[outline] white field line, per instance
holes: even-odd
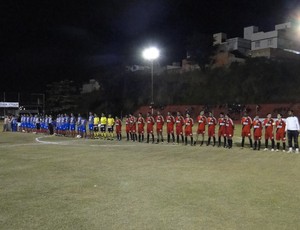
[[[47,144],[60,145],[68,145],[69,143],[69,141],[56,142],[42,141],[41,139],[47,138],[45,137],[37,137],[36,139],[35,137],[36,142],[43,144]]]
[[[41,139],[47,138],[51,138],[51,136],[42,136],[40,137],[35,138],[36,143],[32,143],[16,144],[8,144],[0,145],[0,147],[12,147],[27,146],[31,146],[43,144],[48,145],[59,145],[72,146],[72,143],[77,142],[75,146],[81,146],[100,147],[134,147],[142,145],[142,144],[151,146],[155,146],[174,147],[178,147],[178,145],[170,144],[154,144],[140,143],[136,142],[136,144],[111,144],[103,144],[99,143],[98,145],[94,144],[82,143],[78,143],[77,140],[59,141],[53,142],[55,141],[45,141]]]
[[[60,145],[71,145],[71,143],[76,142],[76,140],[68,141],[52,142],[48,141],[44,141],[41,139],[48,138],[49,136],[45,137],[38,137],[34,140],[37,140],[35,141],[41,144],[45,144]],[[120,144],[102,144],[96,145],[90,144],[92,145],[85,144],[81,143],[83,144],[75,144],[78,146],[82,146],[99,147],[129,147],[138,146],[133,144],[129,145],[125,144],[124,145]]]

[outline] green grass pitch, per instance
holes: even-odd
[[[158,144],[153,144],[97,140],[74,139],[62,137],[17,133],[6,133],[0,132],[0,229],[109,229],[198,229],[262,229],[267,230],[300,229],[300,155],[280,152],[254,151],[247,148],[241,149],[235,144],[231,150],[225,148]],[[238,130],[235,139],[236,143],[240,142]]]

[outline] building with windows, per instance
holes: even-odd
[[[296,59],[300,59],[300,32],[298,28],[290,22],[275,25],[275,30],[266,32],[262,31],[259,31],[259,28],[255,26],[245,27],[244,30],[244,39],[251,40],[251,50],[248,56],[255,57],[280,58],[288,59],[289,58]]]
[[[248,56],[251,49],[251,41],[243,38],[238,37],[227,39],[227,34],[223,33],[217,33],[213,35],[214,41],[214,45],[217,46],[217,52],[215,56],[213,58],[213,67],[229,66],[231,63],[236,62],[244,62],[246,56],[247,57]]]
[[[263,57],[275,59],[293,59],[300,60],[300,29],[295,25],[290,22],[275,25],[275,30],[266,32],[258,30],[260,29],[256,26],[244,27],[244,34],[243,38],[238,37],[227,39],[227,35],[224,33],[217,33],[213,35],[214,39],[214,45],[218,45],[218,51],[213,60],[213,67],[228,66],[234,62],[243,62],[246,57]]]

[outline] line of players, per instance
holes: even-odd
[[[163,129],[166,124],[167,138],[167,143],[181,143],[187,145],[188,143],[193,146],[198,144],[203,145],[206,126],[208,126],[208,139],[206,143],[207,146],[211,144],[211,140],[214,147],[216,143],[215,132],[217,124],[219,124],[219,137],[218,146],[221,146],[221,136],[225,137],[223,145],[225,147],[232,148],[232,139],[234,132],[234,125],[232,120],[229,115],[221,113],[218,122],[211,112],[209,114],[207,118],[202,110],[197,118],[197,124],[196,140],[193,136],[193,131],[194,121],[187,112],[184,118],[179,111],[174,117],[169,111],[164,118],[158,110],[155,117],[149,111],[145,118],[140,112],[136,118],[133,114],[126,115],[125,119],[126,133],[126,140],[151,143],[164,143]],[[116,131],[117,139],[122,140],[122,121],[117,116],[114,121],[109,115],[108,119],[112,119],[112,122],[106,121],[103,113],[99,124],[99,119],[96,114],[94,116],[90,112],[89,121],[89,136],[93,138],[97,137],[99,128],[100,126],[100,138],[106,138],[106,124],[108,128],[108,133],[112,139],[113,130],[115,125]],[[156,142],[154,135],[156,130]]]
[[[232,138],[234,134],[234,125],[232,120],[228,114],[220,113],[219,117],[217,120],[210,111],[206,117],[204,111],[200,112],[196,119],[197,128],[196,133],[196,138],[193,137],[193,131],[194,121],[188,113],[184,118],[179,111],[174,117],[169,111],[165,119],[158,110],[155,117],[149,111],[145,119],[140,112],[137,117],[131,114],[125,116],[126,135],[127,141],[131,140],[141,142],[145,142],[145,134],[147,143],[157,143],[164,142],[163,131],[164,126],[166,123],[167,139],[167,143],[181,143],[187,145],[189,140],[190,145],[203,145],[207,125],[207,132],[208,138],[206,143],[207,147],[212,141],[212,146],[216,145],[215,129],[218,125],[218,147],[222,146],[232,148]],[[122,140],[122,121],[117,117],[114,118],[109,114],[107,118],[103,112],[100,117],[90,111],[88,120],[84,118],[79,114],[77,118],[71,112],[71,115],[63,114],[58,115],[55,120],[50,116],[41,117],[37,116],[21,115],[20,130],[28,132],[48,132],[49,126],[53,126],[56,134],[74,137],[82,137],[97,138],[114,140],[114,127],[116,135],[118,141]],[[257,115],[253,120],[245,112],[241,120],[242,128],[242,138],[241,147],[244,148],[245,138],[249,139],[250,148],[260,151],[263,128],[265,128],[265,150],[269,150],[269,139],[271,142],[271,151],[275,151],[274,128],[276,129],[275,134],[277,145],[276,151],[280,151],[280,142],[283,146],[282,150],[285,151],[286,147],[286,125],[281,114],[277,114],[277,120],[272,119],[270,112],[262,122]],[[154,131],[156,127],[156,142],[155,142]],[[253,132],[254,146],[252,138],[251,131]],[[89,133],[87,135],[87,125]]]
[[[163,130],[166,123],[167,133],[167,143],[187,144],[194,145],[199,144],[204,145],[204,137],[206,130],[206,126],[208,126],[208,139],[205,145],[210,145],[212,140],[214,147],[216,143],[215,134],[215,127],[219,123],[219,146],[221,146],[221,136],[224,136],[224,147],[231,148],[234,128],[233,122],[229,115],[225,115],[221,113],[218,122],[211,112],[210,112],[207,118],[202,110],[197,118],[197,128],[196,137],[194,141],[193,132],[194,120],[187,113],[184,118],[179,111],[174,117],[170,111],[164,118],[158,110],[155,117],[150,112],[144,117],[140,112],[136,118],[133,114],[126,115],[125,119],[126,133],[126,137],[127,141],[131,140],[140,142],[155,143],[164,142]],[[51,115],[43,117],[39,116],[21,115],[20,131],[26,132],[49,133],[49,130],[53,129],[55,134],[59,135],[84,138],[88,137],[92,139],[97,138],[114,140],[114,128],[116,135],[118,141],[122,140],[122,121],[117,117],[113,118],[109,113],[108,118],[102,113],[100,117],[90,112],[87,120],[79,114],[77,118],[71,112],[71,115],[63,114],[58,114],[55,120]],[[156,142],[154,135],[156,130]]]
[[[264,129],[265,146],[264,151],[269,150],[269,139],[271,142],[271,151],[275,151],[274,129],[275,131],[275,137],[277,146],[276,147],[276,151],[280,151],[280,142],[283,146],[282,151],[286,151],[286,123],[282,117],[282,114],[277,114],[277,118],[275,121],[272,117],[271,113],[268,113],[265,119],[261,120],[257,114],[253,120],[245,112],[241,120],[242,128],[242,134],[241,132],[242,137],[241,148],[244,148],[245,138],[247,137],[249,140],[250,148],[253,148],[253,150],[260,150],[261,146],[261,142],[263,130]],[[251,133],[252,127],[253,129],[254,147],[253,144],[252,137]]]

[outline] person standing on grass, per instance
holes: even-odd
[[[53,125],[54,122],[52,118],[52,115],[49,115],[48,118],[47,122],[49,131],[49,134],[52,135],[54,134],[54,123]]]
[[[257,114],[253,121],[253,130],[254,142],[254,146],[253,150],[260,150],[261,142],[262,133],[263,125],[261,121],[260,120],[258,115]]]
[[[287,133],[288,138],[288,142],[289,148],[288,153],[292,153],[293,151],[293,140],[294,142],[295,153],[299,153],[298,139],[299,133],[300,128],[298,118],[293,114],[293,110],[289,110],[288,113],[288,118],[286,118],[286,127],[285,129]]]
[[[28,114],[26,114],[25,121],[26,132],[28,133],[30,129],[30,118]]]
[[[189,113],[186,114],[185,125],[185,145],[187,145],[188,141],[188,137],[190,137],[191,142],[191,146],[195,145],[194,144],[193,139],[193,133],[192,129],[194,122],[192,118],[191,118]]]
[[[177,113],[176,119],[175,117],[176,131],[177,144],[179,144],[179,136],[181,136],[182,144],[184,144],[183,128],[185,121],[184,117],[183,117],[179,111]]]
[[[45,115],[41,115],[40,118],[40,125],[41,133],[45,133]]]
[[[226,147],[226,135],[225,131],[226,127],[225,125],[226,119],[224,118],[224,114],[222,111],[219,116],[218,123],[219,127],[218,132],[218,147],[221,147],[221,138],[223,137],[224,140],[223,147]]]
[[[61,135],[65,136],[66,134],[66,123],[65,119],[64,114],[61,114],[61,118],[60,116],[61,122]]]
[[[75,131],[76,119],[73,113],[71,113],[70,120],[70,133],[71,137],[75,137]]]
[[[140,142],[144,142],[144,132],[145,120],[142,115],[142,113],[140,113],[139,112],[137,121],[138,129],[138,141]]]
[[[208,125],[208,139],[207,146],[211,145],[210,144],[211,138],[213,138],[213,145],[214,147],[216,142],[215,133],[215,126],[217,125],[217,121],[215,117],[214,117],[212,112],[209,112],[209,115],[207,119]]]
[[[90,139],[94,139],[94,117],[92,112],[89,112],[88,124],[89,132],[89,137]]]
[[[9,119],[7,115],[6,115],[4,119],[3,128],[3,132],[7,132],[8,131],[8,127]]]
[[[172,142],[174,145],[175,141],[174,128],[175,120],[174,116],[170,113],[172,112],[168,112],[167,115],[166,119],[167,127],[167,143],[170,143],[171,134],[172,136]]]
[[[79,135],[83,138],[86,138],[87,137],[87,133],[86,129],[87,121],[86,119],[82,117],[81,122],[81,135]]]
[[[114,136],[114,127],[115,121],[111,114],[108,115],[107,124],[108,135],[107,139],[109,140],[113,140]]]
[[[100,123],[100,137],[103,139],[105,139],[107,135],[106,133],[107,119],[107,118],[104,113],[101,114]]]
[[[131,139],[134,143],[137,139],[137,137],[136,128],[137,119],[134,115],[130,114],[129,115],[129,119],[130,129],[130,133]]]
[[[202,138],[200,144],[201,147],[204,143],[205,128],[207,123],[207,119],[205,115],[204,116],[204,111],[201,111],[198,117],[197,118],[198,126],[197,130],[196,141],[194,143],[195,146],[198,140],[199,135],[201,135]]]
[[[65,113],[65,115],[64,119],[65,119],[66,133],[67,136],[70,136],[70,116],[69,115]]]
[[[122,123],[121,119],[118,118],[118,116],[115,117],[115,122],[116,132],[117,140],[120,141],[122,140]]]
[[[61,123],[60,114],[58,114],[56,118],[56,124],[55,122],[56,126],[55,127],[56,131],[56,135],[59,135],[60,133],[61,127]]]
[[[155,120],[153,116],[152,116],[150,112],[149,113],[148,111],[146,120],[147,126],[147,143],[149,143],[150,136],[150,134],[152,138],[152,142],[153,144],[155,140],[154,139],[154,135],[153,130],[155,122]]]
[[[250,145],[250,148],[252,148],[252,144],[251,131],[253,121],[252,120],[250,117],[250,115],[249,117],[245,111],[241,120],[242,127],[242,131],[241,135],[242,137],[241,148],[244,148],[245,137],[248,137]]]
[[[99,139],[99,135],[100,123],[100,117],[95,113],[94,112],[94,117],[93,122],[94,126],[93,128],[94,134],[94,138]]]
[[[125,118],[125,130],[126,128],[125,132],[126,130],[127,141],[129,141],[131,137],[130,124],[130,119],[128,115],[126,115]]]
[[[40,131],[41,128],[40,117],[41,116],[37,115],[36,114],[34,122],[35,124],[35,131],[36,133],[40,133],[41,129]]]
[[[227,137],[227,141],[228,145],[224,147],[232,148],[233,144],[232,138],[234,134],[234,124],[232,119],[231,119],[229,114],[226,114],[224,118],[225,118],[225,133],[224,137]]]
[[[162,144],[164,142],[163,133],[164,118],[159,111],[157,111],[157,115],[155,120],[156,124],[157,138],[157,145],[159,142],[160,137],[161,139]]]
[[[276,132],[276,138],[277,146],[276,151],[278,152],[280,149],[280,141],[281,141],[283,145],[283,150],[281,151],[285,152],[286,146],[286,133],[285,129],[286,125],[285,121],[282,118],[282,114],[278,114],[277,117],[277,121],[275,122]]]
[[[268,149],[268,141],[270,138],[272,147],[271,151],[274,151],[275,145],[273,130],[273,126],[275,125],[274,120],[273,121],[271,113],[268,113],[266,119],[264,119],[263,124],[263,125],[265,128],[265,147],[264,151],[267,151]]]
[[[81,121],[82,119],[81,114],[78,114],[77,121],[77,135],[81,135]]]
[[[18,124],[17,119],[14,115],[12,115],[11,120],[11,131],[13,132],[17,132],[18,128]]]

